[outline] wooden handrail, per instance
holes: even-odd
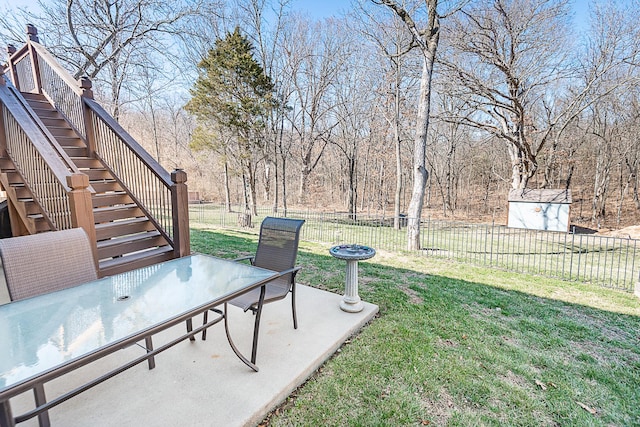
[[[24,98],[12,85],[7,83],[7,87],[25,111],[30,117],[34,124],[38,127],[40,131],[45,137],[47,142],[45,145],[51,148],[56,152],[58,156],[69,170],[74,173],[79,173],[80,171],[51,133]],[[89,189],[93,194],[94,190],[89,186]]]
[[[8,88],[6,84],[0,84],[0,100],[3,119],[3,125],[2,132],[6,146],[2,148],[12,160],[33,195],[34,200],[39,206],[44,218],[52,229],[64,229],[73,227],[68,195],[71,189],[67,184],[67,178],[72,172],[48,143],[46,135],[41,130],[33,121],[20,103]]]
[[[0,100],[14,118],[20,127],[39,154],[45,159],[49,168],[60,184],[68,191],[70,190],[66,183],[66,176],[70,174],[70,167],[62,161],[55,150],[52,147],[47,137],[31,118],[17,98],[12,94],[6,83],[0,86]]]
[[[43,59],[69,87],[73,91],[79,96],[82,96],[82,91],[79,86],[77,80],[73,78],[69,72],[59,65],[59,64],[55,59],[49,52],[49,51],[40,44],[36,42],[30,41],[29,44],[31,44],[37,53],[38,55],[38,60]]]
[[[84,102],[93,113],[112,131],[121,139],[123,143],[130,147],[132,153],[149,168],[157,178],[161,180],[166,187],[171,187],[172,183],[169,173],[134,139],[126,132],[122,126],[105,111],[99,103],[92,99],[84,98]]]

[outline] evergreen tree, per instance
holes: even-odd
[[[190,91],[192,98],[184,108],[195,116],[198,124],[192,143],[193,149],[213,149],[223,154],[235,170],[243,176],[245,208],[256,214],[256,198],[255,171],[263,139],[261,137],[269,112],[278,106],[274,93],[274,86],[270,78],[253,56],[253,46],[247,38],[241,34],[240,30],[237,26],[233,33],[228,33],[224,39],[217,39],[214,48],[209,50],[207,56],[198,63],[199,75],[193,87]]]

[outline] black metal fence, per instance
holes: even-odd
[[[517,229],[495,224],[475,224],[426,219],[421,222],[421,253],[426,256],[433,256],[513,271],[530,273],[567,280],[591,283],[606,287],[633,292],[639,278],[640,256],[638,240],[583,234]],[[382,250],[398,252],[407,250],[406,228],[398,230],[393,228],[393,217],[358,215],[356,220],[345,213],[328,213],[308,211],[290,211],[274,213],[272,208],[260,208],[257,216],[251,217],[251,226],[258,227],[265,216],[284,216],[307,220],[301,234],[304,240],[334,244],[351,243],[363,244]],[[212,226],[230,228],[239,228],[239,223],[247,224],[247,217],[236,212],[227,212],[223,206],[211,204],[190,205],[190,221],[193,226]],[[401,225],[406,225],[406,218],[400,218]]]

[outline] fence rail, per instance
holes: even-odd
[[[640,253],[637,240],[583,234],[517,229],[495,224],[474,224],[426,219],[421,222],[421,255],[452,259],[463,262],[562,279],[596,284],[600,286],[632,292],[638,280],[638,269],[640,265]],[[345,213],[327,213],[308,211],[292,211],[274,213],[272,208],[260,208],[256,217],[252,218],[253,226],[257,227],[265,216],[284,216],[307,220],[301,234],[303,240],[334,244],[355,243],[372,246],[377,249],[397,252],[406,251],[406,229],[397,230],[393,229],[393,217],[358,215],[356,220]],[[190,220],[193,225],[238,228],[240,208],[228,213],[223,206],[213,204],[190,204]],[[406,224],[406,218],[401,218],[401,225]]]

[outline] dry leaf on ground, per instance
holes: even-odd
[[[576,402],[578,405],[593,415],[594,415],[598,412],[596,410],[580,402]]]

